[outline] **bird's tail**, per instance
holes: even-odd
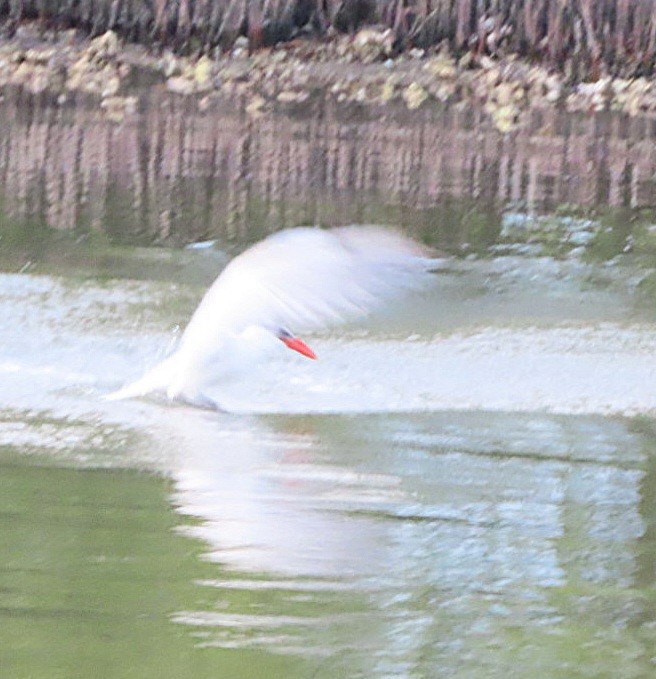
[[[177,361],[177,354],[173,355],[162,361],[149,370],[139,379],[105,396],[105,400],[114,401],[142,396],[154,392],[168,389],[172,382],[175,374]]]

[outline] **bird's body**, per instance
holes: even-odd
[[[426,272],[441,266],[442,260],[428,258],[421,246],[394,230],[371,226],[350,226],[326,230],[308,227],[289,229],[275,234],[254,245],[229,263],[206,293],[192,317],[175,352],[135,382],[109,396],[114,399],[139,396],[155,391],[163,391],[170,400],[181,400],[195,405],[216,407],[216,403],[207,395],[206,387],[258,361],[277,349],[280,342],[310,358],[316,358],[313,351],[289,329],[310,331],[365,315],[378,308],[401,291],[417,287],[426,281]]]

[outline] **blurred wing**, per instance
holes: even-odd
[[[325,230],[304,227],[286,230],[273,235],[250,248],[231,262],[208,291],[191,320],[184,336],[217,332],[239,333],[251,325],[259,325],[271,330],[288,327],[298,330],[312,330],[362,316],[382,306],[397,294],[426,282],[428,272],[442,261],[430,259],[419,245],[391,228],[368,226],[351,226]]]

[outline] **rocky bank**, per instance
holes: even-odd
[[[656,87],[652,78],[601,77],[592,82],[567,83],[564,75],[510,55],[498,58],[487,55],[475,56],[470,52],[457,59],[445,49],[411,49],[398,55],[393,49],[393,31],[373,25],[350,35],[335,33],[319,40],[298,39],[269,48],[252,49],[246,36],[238,38],[230,50],[194,58],[124,42],[111,30],[91,40],[75,29],[49,35],[30,23],[22,25],[11,38],[0,42],[0,89],[17,86],[33,94],[48,94],[61,104],[78,95],[88,95],[117,124],[139,105],[139,96],[149,87],[164,88],[174,95],[195,98],[201,110],[210,106],[213,98],[239,98],[249,115],[255,116],[271,108],[304,112],[315,98],[325,97],[381,115],[399,109],[412,111],[431,106],[481,106],[500,132],[510,132],[521,124],[521,112],[534,107],[561,107],[568,111],[620,111],[630,116],[653,115],[656,111]]]

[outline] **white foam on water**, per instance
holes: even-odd
[[[421,332],[416,334],[412,316],[388,323],[395,336],[383,335],[380,321],[373,320],[377,331],[306,338],[319,355],[319,361],[309,361],[281,347],[278,358],[235,381],[216,386],[211,395],[229,411],[237,413],[336,413],[468,410],[636,415],[656,411],[656,328],[651,324],[596,320],[551,322],[547,325],[513,325],[513,320],[496,319],[495,324],[432,333],[425,300],[421,310]],[[78,393],[78,403],[102,410],[100,396],[138,377],[141,372],[161,359],[175,338],[167,329],[181,319],[156,321],[141,308],[158,307],[172,291],[157,284],[116,282],[108,288],[87,283],[77,288],[47,277],[0,276],[0,314],[9,321],[0,326],[0,375],[5,386],[0,391],[0,407],[50,407],[63,392]],[[447,312],[439,306],[432,310],[436,326],[443,322]],[[609,295],[609,307],[618,302]]]

